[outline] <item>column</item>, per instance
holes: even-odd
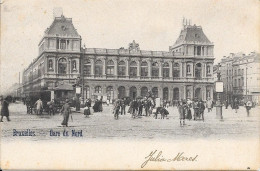
[[[137,92],[136,97],[141,96],[141,86],[137,86],[136,89],[137,87]]]
[[[119,94],[118,90],[118,86],[116,85],[114,85],[113,88],[114,95],[114,99],[118,99],[118,94]]]
[[[59,43],[59,45],[58,49],[60,49],[60,39],[58,39]]]
[[[203,47],[202,49],[203,46],[200,46],[201,50],[200,56],[203,56],[202,51]]]
[[[163,99],[163,87],[162,86],[158,86],[158,97],[162,99]]]
[[[183,76],[183,65],[181,61],[180,63],[180,78],[184,77]]]
[[[106,62],[106,58],[105,57],[102,59],[103,63],[103,75],[102,73],[103,77],[106,77],[106,67],[107,63]]]
[[[141,63],[141,61],[140,63],[141,59],[138,59],[137,62],[137,78],[140,78],[140,71],[141,65],[140,67]]]
[[[187,63],[185,62],[183,62],[183,77],[186,77],[187,76],[187,72],[186,67],[187,69]]]
[[[193,62],[193,72],[192,75],[194,79],[195,77],[195,72],[196,64],[197,63]]]
[[[211,85],[210,90],[210,97],[213,101],[213,87]]]
[[[195,98],[194,97],[194,86],[191,86],[191,99]]]
[[[44,60],[44,67],[45,73],[48,73],[48,57],[46,56]],[[53,60],[53,68],[56,68],[54,67],[55,63],[53,59],[50,60]]]
[[[127,87],[125,87],[125,93],[126,97],[129,97],[130,95],[130,89],[127,85]]]
[[[93,77],[95,73],[95,62],[93,58],[90,58],[91,64],[91,77]]]
[[[148,78],[151,79],[151,69],[152,63],[151,65],[152,59],[149,59],[148,62]]]
[[[173,61],[170,61],[169,64],[169,76],[171,80],[173,77]]]
[[[203,101],[207,100],[206,95],[206,86],[204,84],[202,87],[202,100],[205,100]]]
[[[186,99],[186,85],[184,85],[183,88],[183,94],[182,92],[183,96],[179,99]],[[180,94],[181,94],[181,93],[180,92]]]
[[[197,46],[194,46],[195,56],[197,56]]]
[[[118,58],[116,58],[116,61],[115,59],[114,63],[115,68],[114,73],[116,79],[118,75]]]
[[[90,88],[90,96],[91,100],[95,100],[93,98],[93,94],[95,91],[94,90],[94,86],[93,85],[89,86]]]
[[[162,61],[159,61],[159,79],[162,79],[163,78],[162,73],[162,67],[163,69],[162,65],[163,65]]]
[[[172,101],[173,99],[173,88],[171,87],[169,87],[168,91],[169,95],[168,98],[169,96],[169,101]]]
[[[129,57],[125,62],[126,62],[126,77],[129,78],[129,59],[130,61]]]

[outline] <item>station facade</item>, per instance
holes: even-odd
[[[81,99],[91,98],[93,99],[99,96],[104,96],[110,100],[126,97],[133,99],[142,96],[146,96],[149,91],[156,97],[170,101],[175,100],[198,98],[204,100],[208,98],[213,98],[214,82],[213,74],[214,50],[214,45],[206,36],[200,26],[184,24],[180,34],[175,43],[169,47],[169,51],[153,51],[141,50],[139,44],[134,41],[126,48],[112,49],[90,48],[82,47],[81,41],[81,37],[77,32],[72,23],[72,19],[63,16],[55,18],[51,26],[45,32],[45,34],[39,44],[39,55],[23,73],[23,91],[28,94],[31,92],[52,92],[56,98],[63,97],[71,97],[75,96],[75,89],[72,85],[76,84],[76,78],[81,77]]]

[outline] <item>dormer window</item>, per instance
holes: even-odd
[[[197,34],[195,34],[195,38],[199,38],[199,35]]]

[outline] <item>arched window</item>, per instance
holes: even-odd
[[[95,89],[95,93],[102,93],[102,89],[101,86],[96,86]]]
[[[129,76],[132,77],[137,77],[137,63],[134,61],[133,60],[130,64],[130,71]]]
[[[166,61],[163,65],[163,78],[169,78],[169,74],[170,70],[169,65]]]
[[[148,66],[147,61],[146,63],[145,61],[141,63],[141,76],[143,77],[147,77],[148,75]]]
[[[159,77],[159,66],[157,62],[153,62],[155,63],[152,63],[152,77]]]
[[[107,99],[111,101],[113,98],[114,100],[114,91],[112,86],[108,86],[110,87],[107,87]]]
[[[67,72],[67,60],[65,58],[61,58],[60,60],[59,58],[58,65],[58,73],[61,74],[66,74]]]
[[[178,63],[174,63],[173,68],[173,77],[175,78],[179,78],[180,76],[180,65]]]
[[[48,68],[49,70],[53,70],[53,60],[51,59],[49,59],[48,64]]]
[[[125,87],[121,86],[118,88],[118,98],[121,99],[125,97],[126,92]]]
[[[126,66],[124,61],[120,61],[118,64],[118,75],[121,76],[125,76],[126,74]]]
[[[142,87],[141,90],[141,96],[143,97],[147,96],[148,90],[148,88],[146,87]]]
[[[83,72],[85,76],[91,76],[91,61],[89,59],[85,59],[84,61]]]
[[[163,90],[163,100],[168,100],[168,95],[169,97],[168,93],[169,94],[168,88],[166,86]]]
[[[202,70],[202,66],[201,63],[197,63],[195,66],[195,79],[201,79]]]
[[[108,76],[111,75],[109,76],[114,75],[114,62],[111,60],[110,59],[107,63],[107,74]]]
[[[174,88],[173,93],[173,100],[178,101],[179,99],[179,88]]]
[[[152,93],[155,98],[159,97],[158,96],[158,89],[159,88],[156,87],[152,88]]]
[[[103,75],[102,71],[103,73],[103,64],[101,60],[97,60],[95,64],[95,76],[98,76],[99,77]]]

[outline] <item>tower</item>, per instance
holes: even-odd
[[[213,44],[207,37],[204,33],[201,26],[191,25],[190,24],[190,19],[189,21],[189,25],[187,19],[183,18],[183,27],[179,36],[174,45],[169,47],[170,52],[180,55],[191,56],[195,57],[196,56],[213,56],[214,45]]]

